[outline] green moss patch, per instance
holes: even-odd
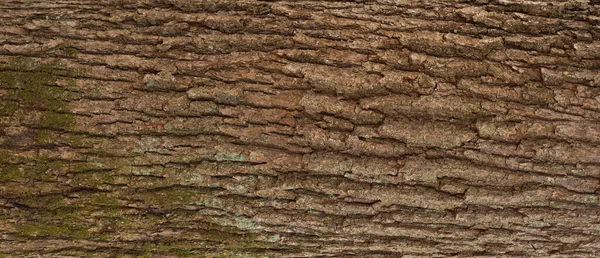
[[[69,221],[65,221],[58,224],[36,223],[30,223],[18,226],[19,231],[22,236],[33,237],[51,237],[68,238],[79,239],[83,238],[88,235],[88,227],[79,223],[75,223],[70,220]]]
[[[1,88],[7,90],[8,94],[0,100],[0,115],[7,116],[12,116],[12,121],[21,121],[26,113],[16,112],[16,110],[41,110],[43,113],[37,127],[66,130],[73,123],[74,119],[74,115],[69,112],[66,100],[69,99],[70,93],[68,90],[56,85],[57,80],[61,78],[55,68],[60,63],[56,62],[48,64],[37,64],[32,60],[25,58],[12,58],[7,65],[0,67],[0,80]]]
[[[62,132],[68,131],[75,121],[75,116],[69,111],[68,104],[70,93],[69,89],[58,86],[57,82],[65,72],[59,69],[60,64],[57,60],[49,63],[40,63],[33,59],[22,57],[14,57],[4,64],[0,65],[0,89],[3,93],[0,97],[0,117],[3,122],[2,126],[13,127],[26,127],[21,135],[11,136],[11,146],[18,148],[23,146],[40,145],[55,145],[59,144],[57,135]],[[1,154],[6,157],[0,159],[0,181],[17,180],[52,180],[52,172],[58,171],[67,166],[66,161],[44,159],[44,157],[28,160],[21,159],[17,162],[9,158],[14,155],[11,150]],[[75,83],[66,83],[71,86]]]

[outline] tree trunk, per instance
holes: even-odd
[[[0,8],[0,256],[88,257],[251,256],[320,256],[395,257],[403,255],[426,256],[600,256],[600,6],[597,1],[553,0],[406,1],[402,0],[309,1],[201,0],[2,0]]]

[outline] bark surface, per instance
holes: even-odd
[[[428,1],[398,0],[314,1],[154,0],[22,1],[4,0],[0,2],[0,256],[88,257],[245,256],[353,256],[358,257],[439,256],[543,256],[588,257],[600,255],[600,6],[598,1],[559,0],[450,0]]]

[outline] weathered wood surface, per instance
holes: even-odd
[[[0,10],[0,256],[86,257],[135,256],[356,256],[541,256],[590,257],[600,255],[600,6],[597,1],[445,0],[434,1],[382,0],[346,1],[154,0],[24,1],[2,0]]]

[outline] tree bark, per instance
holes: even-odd
[[[400,0],[313,1],[195,0],[21,0],[3,0],[0,9],[0,256],[89,257],[261,256],[276,257],[335,256],[378,257],[419,256],[526,256],[589,257],[600,255],[600,6],[597,1],[555,0],[408,1]]]

